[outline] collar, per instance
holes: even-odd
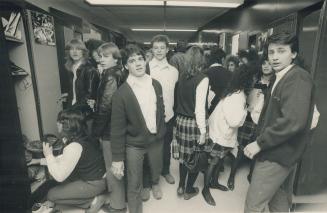
[[[276,79],[281,79],[294,65],[295,64],[291,64],[282,70],[278,72],[276,72]]]
[[[222,64],[216,63],[213,64],[209,66],[212,67],[219,67],[220,66],[221,68]]]
[[[168,60],[167,62],[167,58],[165,58],[160,61],[155,58],[153,58],[149,63],[150,66],[155,67],[159,66],[162,67],[168,67],[169,65]]]
[[[152,85],[152,78],[147,74],[143,75],[145,76],[140,77],[136,77],[132,75],[129,75],[126,81],[127,81],[128,84],[132,86],[146,87]]]

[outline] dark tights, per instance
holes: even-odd
[[[186,193],[194,193],[195,190],[193,186],[196,180],[199,173],[190,173],[187,168],[184,164],[180,163],[179,166],[180,179],[179,186],[180,187],[184,188],[185,186],[186,177],[188,176],[188,177],[185,190]]]

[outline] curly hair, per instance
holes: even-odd
[[[199,73],[202,72],[206,64],[206,62],[203,50],[201,47],[195,46],[190,47],[185,54],[185,64],[186,68],[184,73],[183,71],[184,76],[185,74],[187,78],[194,76]]]
[[[222,95],[222,98],[224,98],[238,91],[244,91],[246,95],[248,95],[250,90],[251,90],[253,83],[254,80],[255,66],[249,65],[242,65],[238,67],[235,72],[233,72],[232,78],[230,81],[228,86]]]

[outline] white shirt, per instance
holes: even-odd
[[[163,93],[163,100],[165,108],[165,121],[168,122],[174,115],[173,107],[174,105],[174,94],[175,86],[178,80],[178,76],[179,74],[177,69],[168,63],[166,58],[160,61],[159,61],[155,58],[153,58],[149,63],[150,70],[150,74],[152,78],[157,80],[161,84]]]
[[[277,84],[282,78],[293,66],[293,64],[291,64],[282,70],[278,72],[276,72],[276,79],[272,88],[271,93],[272,94]]]
[[[145,74],[144,76],[140,77],[135,77],[131,75],[128,76],[127,81],[135,95],[139,104],[143,116],[147,127],[150,132],[154,134],[157,133],[156,116],[157,107],[156,103],[157,99],[156,98],[156,94],[154,88],[152,84],[152,79],[149,75]]]
[[[207,77],[201,80],[196,89],[196,93],[195,112],[196,123],[199,129],[201,134],[207,133],[206,132],[206,125],[205,121],[206,111],[206,98],[209,84],[209,80]]]
[[[69,176],[73,171],[77,164],[81,156],[83,148],[82,147],[79,143],[73,142],[72,142],[63,149],[63,154],[56,157],[52,154],[48,155],[45,159],[41,159],[41,165],[47,165],[49,172],[54,179],[59,182],[62,182],[69,177]]]
[[[76,102],[76,94],[75,87],[75,83],[77,79],[77,77],[76,72],[79,67],[82,63],[81,59],[80,61],[72,66],[73,78],[73,95],[72,104],[75,104]]]
[[[218,104],[212,113],[209,118],[209,135],[213,142],[226,147],[235,147],[237,143],[238,128],[243,125],[247,115],[247,110],[245,106],[246,104],[246,96],[243,91],[239,92],[236,92],[231,95],[224,98],[224,99],[220,100]]]

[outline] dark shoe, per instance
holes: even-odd
[[[184,193],[184,188],[180,186],[179,186],[177,190],[177,194],[178,196],[182,196]]]
[[[184,195],[184,200],[188,200],[195,196],[199,193],[199,188],[197,187],[192,188],[194,189],[194,192],[188,193],[185,192]]]
[[[160,187],[159,184],[155,184],[157,185],[153,185],[152,188],[152,193],[154,198],[158,200],[160,200],[162,197],[162,192]]]
[[[213,198],[211,194],[209,189],[203,189],[202,192],[202,194],[205,200],[208,204],[212,206],[216,206],[215,200]]]
[[[251,183],[251,181],[252,175],[248,174],[247,177],[248,182]]]
[[[222,190],[220,191],[228,191],[228,188],[227,187],[222,185],[218,183],[212,183],[214,184],[210,184],[210,188]]]
[[[86,210],[85,213],[98,213],[98,212],[104,204],[107,199],[107,196],[102,194],[103,195],[99,195],[95,197],[89,209]]]
[[[233,191],[234,187],[234,178],[229,178],[228,181],[227,185],[229,189],[229,190]]]
[[[149,200],[150,198],[150,190],[152,189],[148,188],[143,188],[141,193],[142,201],[144,201],[144,202]]]
[[[110,204],[106,204],[108,205],[104,205],[102,209],[103,212],[110,213],[125,213],[127,210],[127,208],[120,209],[116,209],[110,206]]]
[[[167,175],[163,175],[167,183],[172,184],[176,183],[175,182],[175,181],[174,177],[170,174],[165,174]]]

